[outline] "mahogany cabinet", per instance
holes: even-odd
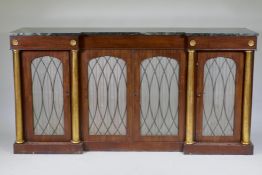
[[[100,29],[88,28],[84,29],[72,28],[23,28],[10,33],[10,45],[13,52],[16,114],[16,141],[14,145],[14,153],[80,153],[84,150],[178,151],[182,151],[186,154],[253,154],[253,146],[250,140],[253,64],[258,34],[247,29],[237,28],[218,29],[184,28],[150,29]]]

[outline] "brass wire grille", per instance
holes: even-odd
[[[141,93],[140,100],[140,130],[142,136],[151,135],[178,135],[178,100],[179,64],[175,59],[159,56],[156,57],[146,59],[141,63],[140,68]]]
[[[125,61],[119,58],[114,57],[110,56],[102,56],[104,57],[93,58],[88,64],[88,76],[89,98],[89,135],[126,135],[127,123],[127,115],[126,94],[127,78],[126,65]]]
[[[204,69],[204,80],[203,103],[203,127],[202,134],[205,136],[233,136],[234,118],[235,91],[236,65],[233,59],[221,57],[216,57],[218,58],[213,58],[208,60],[205,64]]]
[[[47,56],[36,58],[31,63],[32,82],[33,104],[34,133],[37,135],[64,135],[64,115],[63,92],[63,73],[62,62],[58,59],[53,57]]]

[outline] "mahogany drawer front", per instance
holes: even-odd
[[[190,36],[189,38],[188,36],[187,48],[191,49],[200,50],[255,50],[257,45],[257,38],[254,36]],[[192,42],[193,40],[193,44]]]
[[[82,49],[99,48],[148,48],[146,49],[155,48],[165,48],[180,49],[184,49],[185,47],[185,37],[183,36],[135,36],[130,35],[126,36],[116,35],[107,35],[103,36],[99,35],[100,36],[82,36],[80,39],[80,48]]]
[[[10,43],[11,49],[26,50],[74,50],[78,49],[78,36],[11,36],[10,39]]]

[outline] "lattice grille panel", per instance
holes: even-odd
[[[141,94],[140,111],[141,135],[178,135],[178,98],[179,67],[178,63],[175,59],[159,56],[151,58],[145,59],[140,66]]]
[[[91,60],[88,65],[88,73],[89,101],[89,135],[126,135],[127,123],[127,116],[126,93],[126,87],[127,79],[126,64],[124,60],[115,57],[109,56],[103,56]]]
[[[208,60],[205,65],[204,70],[204,81],[203,108],[204,106],[203,113],[203,136],[233,136],[234,118],[235,91],[236,66],[235,62],[231,59],[222,57],[218,57],[214,58]]]
[[[36,58],[31,63],[32,82],[33,108],[34,132],[35,135],[64,135],[64,115],[63,92],[63,70],[62,63],[59,59],[48,56]]]

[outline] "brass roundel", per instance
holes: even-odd
[[[249,46],[251,47],[255,45],[255,42],[253,40],[249,40],[248,45]]]
[[[12,45],[17,46],[19,44],[17,40],[15,39],[12,40]]]
[[[190,46],[196,46],[196,41],[195,40],[191,40],[190,42]]]
[[[71,40],[70,43],[71,46],[76,46],[77,42],[76,40]]]

